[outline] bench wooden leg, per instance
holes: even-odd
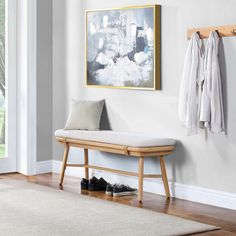
[[[165,190],[167,200],[168,199],[170,199],[170,194],[168,181],[167,176],[165,165],[165,161],[163,157],[164,156],[160,156],[159,158],[160,162],[160,166],[161,170],[162,178]]]
[[[138,181],[139,179],[138,186],[138,200],[141,204],[143,200],[143,180],[144,164],[144,159],[143,157],[139,157],[139,161],[138,176]]]
[[[67,161],[69,152],[69,148],[70,148],[68,144],[69,143],[65,143],[65,147],[64,151],[63,160],[61,171],[60,180],[59,185],[62,186],[64,178],[64,176],[66,168]]]
[[[88,149],[84,149],[84,164],[87,165],[88,165]],[[87,179],[88,181],[89,177],[89,168],[85,166],[85,179]]]

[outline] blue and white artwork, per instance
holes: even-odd
[[[108,86],[135,88],[154,88],[154,17],[155,12],[153,7],[145,7],[143,8],[133,8],[109,10],[89,11],[87,13],[87,53],[87,85]]]

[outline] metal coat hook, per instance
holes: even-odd
[[[232,34],[235,35],[236,35],[236,28],[232,29]]]

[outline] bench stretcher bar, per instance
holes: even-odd
[[[138,176],[138,173],[137,173],[126,171],[115,169],[103,167],[93,165],[83,164],[73,164],[70,163],[66,164],[66,166],[71,167],[85,167],[91,169],[100,170],[108,172],[116,173],[121,174],[132,176]],[[162,178],[162,175],[154,174],[144,174],[143,177],[146,178]]]

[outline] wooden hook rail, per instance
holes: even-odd
[[[226,25],[228,26],[211,27],[202,28],[198,28],[188,29],[187,32],[187,37],[189,40],[194,32],[198,32],[200,37],[200,38],[204,39],[209,37],[211,31],[217,31],[220,37],[229,37],[236,36],[236,25]]]

